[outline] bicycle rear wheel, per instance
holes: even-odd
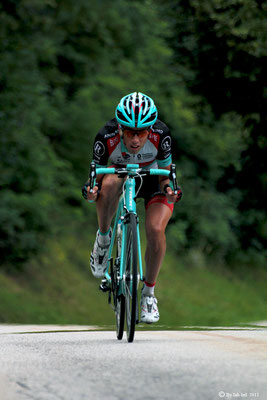
[[[137,256],[138,252],[137,247],[137,228],[136,215],[130,212],[129,217],[129,221],[127,224],[127,234],[125,260],[125,306],[126,316],[127,334],[127,338],[128,342],[132,342],[134,338],[135,328],[136,323],[138,318],[138,302],[137,295],[138,279]]]

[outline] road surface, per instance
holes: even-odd
[[[30,326],[0,325],[0,400],[139,400],[166,399],[201,400],[238,399],[242,398],[267,400],[267,330],[263,328],[225,330],[221,329],[165,331],[137,331],[134,343],[127,343],[126,338],[118,342],[113,331],[95,331],[94,327],[66,326]]]

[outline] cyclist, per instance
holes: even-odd
[[[93,157],[97,167],[106,167],[109,160],[113,166],[124,166],[128,164],[139,164],[140,167],[169,169],[172,161],[171,150],[171,137],[169,129],[164,123],[157,118],[158,112],[153,100],[148,96],[139,92],[135,92],[122,97],[115,111],[115,118],[111,119],[97,134],[94,142]],[[146,211],[145,225],[147,240],[147,246],[145,255],[146,269],[145,280],[141,296],[141,321],[147,323],[157,322],[159,318],[157,300],[154,294],[155,285],[166,250],[165,230],[173,211],[174,204],[180,200],[182,193],[180,187],[176,196],[170,185],[168,177],[146,176],[137,196],[144,198]],[[110,226],[118,205],[119,198],[122,191],[123,180],[115,175],[98,176],[96,185],[91,194],[87,183],[83,189],[83,196],[89,201],[96,201],[96,205],[99,227],[91,256],[90,264],[93,275],[98,278],[104,276],[107,268],[108,256],[108,251],[112,235]]]

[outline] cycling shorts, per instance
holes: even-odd
[[[174,205],[173,203],[169,203],[166,196],[160,189],[159,180],[158,176],[147,176],[143,177],[143,182],[139,192],[141,178],[136,178],[136,190],[137,198],[143,198],[144,200],[145,208],[148,209],[148,207],[152,204],[156,203],[160,203],[164,204],[169,207],[173,213]]]
[[[164,204],[173,212],[174,207],[174,203],[169,203],[165,194],[160,190],[159,180],[158,176],[148,176],[142,177],[143,182],[141,188],[140,187],[141,182],[141,178],[136,177],[136,186],[135,190],[137,195],[136,198],[144,198],[144,203],[146,211],[150,205],[156,203],[160,203]],[[99,182],[99,188],[101,191],[102,182]],[[116,167],[116,165],[110,165],[109,168]]]

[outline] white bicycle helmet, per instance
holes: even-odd
[[[133,129],[140,129],[148,127],[152,125],[156,122],[158,114],[157,109],[155,105],[153,100],[148,96],[140,92],[134,92],[123,97],[120,101],[116,109],[115,114],[117,120],[119,124],[123,127],[129,127]]]

